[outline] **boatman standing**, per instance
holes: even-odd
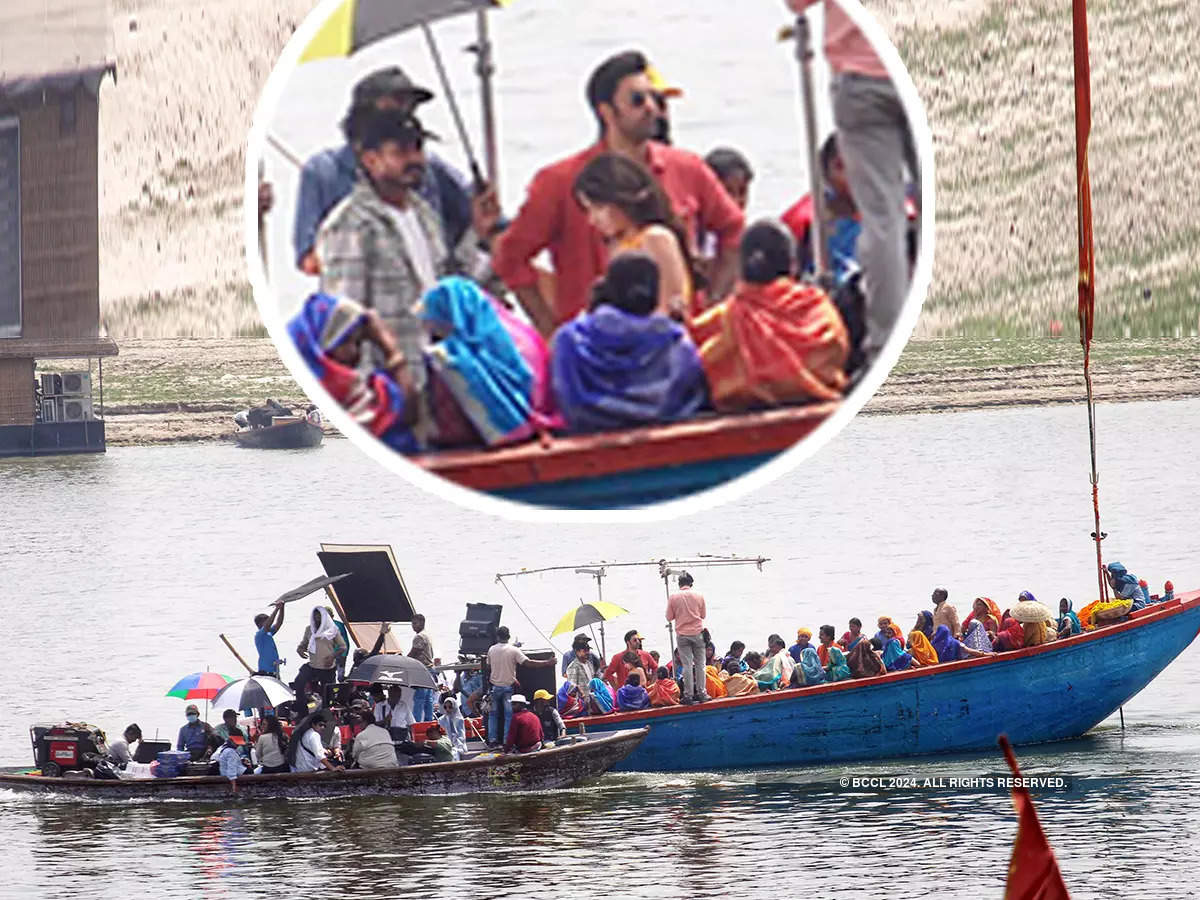
[[[939,626],[943,625],[947,626],[952,636],[957,638],[960,634],[961,630],[960,620],[956,608],[948,602],[948,591],[942,587],[933,591],[931,600],[934,605],[933,624],[935,629]]]
[[[487,656],[491,686],[490,692],[491,708],[488,725],[488,741],[493,745],[503,745],[508,738],[513,715],[512,698],[517,679],[517,666],[524,664],[533,667],[550,667],[555,665],[555,659],[532,660],[518,647],[509,643],[510,631],[505,625],[497,629],[497,643],[489,648]]]
[[[414,632],[414,637],[408,656],[418,661],[432,672],[434,664],[434,654],[432,642],[425,632],[426,621],[424,615],[418,613],[413,616],[411,624]],[[434,722],[434,711],[433,690],[428,688],[413,688],[413,717],[416,722]]]
[[[685,571],[678,575],[679,591],[669,596],[666,612],[666,621],[674,623],[681,665],[683,682],[682,703],[686,705],[708,701],[704,668],[706,656],[705,640],[702,634],[706,610],[704,596],[692,589],[694,582],[692,576]]]
[[[257,629],[254,640],[258,658],[256,674],[278,677],[281,662],[274,637],[283,624],[285,606],[283,602],[277,601],[273,604],[274,610],[270,615],[262,613],[255,616],[254,622]]]

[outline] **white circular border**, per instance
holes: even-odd
[[[921,167],[922,199],[920,245],[917,263],[901,315],[875,364],[833,415],[797,444],[747,473],[710,489],[642,508],[603,510],[578,510],[541,507],[496,497],[458,484],[430,472],[391,449],[360,426],[321,386],[288,336],[280,301],[271,291],[259,250],[257,205],[258,161],[264,154],[267,123],[272,119],[286,84],[302,52],[342,0],[321,0],[292,36],[272,70],[255,110],[246,151],[245,251],[255,300],[269,333],[291,375],[341,433],[375,461],[420,488],[459,505],[486,514],[524,522],[582,524],[645,523],[663,521],[735,501],[785,475],[815,453],[845,427],[878,390],[898,360],[914,328],[930,285],[934,252],[935,187],[932,137],[922,102],[900,56],[880,25],[858,0],[836,0],[869,39],[883,61],[905,107]]]

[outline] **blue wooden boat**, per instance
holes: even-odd
[[[636,771],[713,770],[782,765],[825,764],[857,760],[994,750],[998,736],[1005,733],[1015,746],[1081,737],[1137,694],[1194,641],[1200,628],[1200,590],[1139,611],[1123,622],[1029,649],[875,677],[713,701],[698,706],[666,708],[570,720],[572,728],[581,722],[589,734],[650,725],[647,741],[615,769]]]

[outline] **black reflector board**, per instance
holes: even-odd
[[[390,546],[384,545],[343,545],[323,544],[317,555],[326,573],[331,576],[350,573],[347,577],[328,587],[348,623],[411,622],[415,610]]]

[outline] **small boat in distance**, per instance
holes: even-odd
[[[646,737],[650,729],[641,727],[598,736],[525,754],[485,754],[460,762],[426,763],[387,769],[306,772],[239,776],[235,788],[228,778],[216,775],[118,780],[43,776],[37,770],[0,774],[0,789],[103,801],[155,800],[162,799],[228,802],[231,798],[254,799],[334,798],[356,796],[422,796],[545,790],[567,787],[589,777],[598,776],[629,755]]]
[[[233,417],[240,429],[232,434],[233,438],[240,446],[262,449],[296,449],[320,446],[324,436],[320,413],[314,406],[299,414],[269,398],[264,406],[252,408],[238,413]]]

